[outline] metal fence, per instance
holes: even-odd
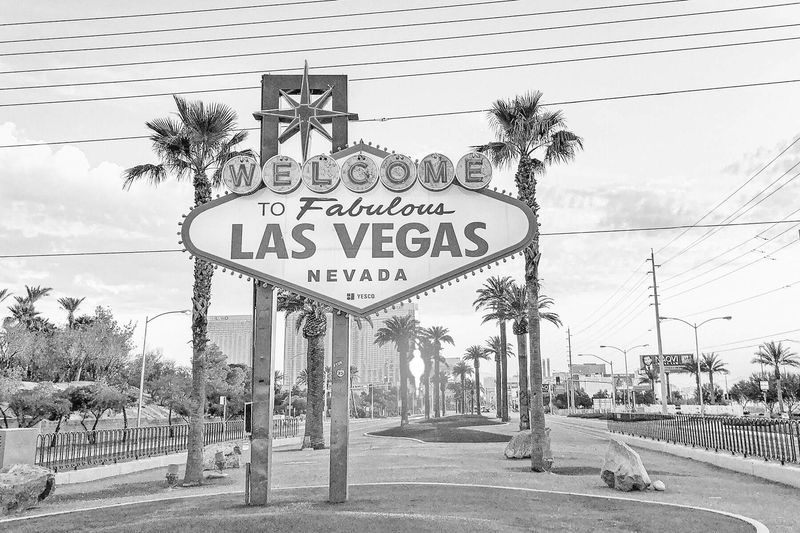
[[[167,426],[155,426],[136,428],[41,434],[37,437],[36,464],[55,470],[75,469],[135,460],[143,458],[180,452],[187,449],[189,426],[185,424]],[[225,422],[207,422],[204,427],[204,443],[209,444],[245,438],[244,420]],[[298,418],[273,420],[273,438],[284,438],[298,435],[301,430],[301,422]]]
[[[800,424],[796,421],[730,417],[684,415],[664,416],[647,420],[627,419],[619,414],[607,421],[609,431],[704,448],[717,452],[721,450],[748,457],[758,457],[768,460],[780,461],[781,464],[798,462],[798,450],[800,446]]]

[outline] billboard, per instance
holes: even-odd
[[[694,364],[695,360],[694,355],[684,353],[682,354],[663,354],[665,365],[665,372],[673,373],[686,372],[685,365],[690,364]],[[650,367],[658,368],[658,364],[659,356],[656,354],[642,354],[640,357],[640,366],[643,370]]]
[[[233,272],[259,279],[358,316],[368,315],[428,290],[435,290],[471,272],[524,249],[533,237],[533,215],[526,204],[510,196],[485,189],[491,178],[491,166],[483,154],[468,153],[455,164],[444,154],[429,154],[416,163],[406,156],[394,153],[382,158],[363,152],[352,155],[339,165],[335,154],[310,157],[303,166],[283,155],[268,160],[262,168],[238,157],[222,174],[231,189],[243,194],[229,194],[192,210],[181,227],[182,243],[189,252]],[[258,178],[264,186],[253,188]]]

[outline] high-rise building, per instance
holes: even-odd
[[[244,364],[250,367],[252,354],[253,324],[251,315],[221,315],[221,316],[208,316],[208,337],[211,343],[216,344],[227,357],[227,364]]]
[[[391,316],[414,315],[416,310],[415,304],[401,304],[391,313],[372,318],[371,323],[365,320],[352,320],[350,335],[350,364],[357,369],[355,384],[379,384],[388,383],[392,385],[399,385],[399,355],[395,345],[391,343],[381,346],[374,344],[375,332],[382,327]],[[301,332],[296,330],[294,317],[287,318],[284,351],[284,369],[285,383],[295,383],[298,375],[306,368],[306,357],[307,343]],[[330,360],[332,342],[331,333],[332,318],[330,313],[327,317],[328,326],[324,340],[325,352],[325,365],[330,366]]]

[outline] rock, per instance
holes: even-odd
[[[653,482],[652,487],[655,491],[664,491],[665,489],[665,485],[662,480],[657,480]]]
[[[610,440],[601,471],[601,478],[609,487],[626,492],[633,490],[645,490],[651,485],[651,481],[637,452],[624,443],[616,440]]]
[[[203,452],[203,466],[204,470],[215,470],[224,469],[239,468],[241,465],[241,450],[239,441],[218,443],[205,446]]]
[[[506,458],[511,459],[517,459],[530,458],[532,449],[532,435],[530,431],[526,430],[513,436],[511,440],[506,447],[504,453]],[[551,449],[550,428],[546,428],[546,437],[544,449],[544,456],[546,468],[549,471],[553,463],[553,457]]]
[[[43,467],[25,464],[16,464],[0,469],[0,516],[21,512],[35,506],[55,491],[55,475],[53,471]]]

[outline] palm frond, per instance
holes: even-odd
[[[126,169],[123,173],[124,182],[123,189],[128,190],[136,181],[145,180],[154,185],[158,185],[167,179],[167,174],[166,170],[163,164],[142,164]]]

